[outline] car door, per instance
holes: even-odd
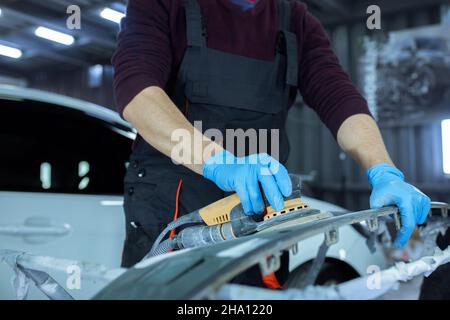
[[[117,128],[114,124],[81,111],[57,105],[27,100],[13,100],[1,99],[0,107],[0,249],[12,249],[34,254],[99,263],[112,267],[119,267],[124,237],[124,219],[122,205],[122,182],[131,145],[131,140],[120,133],[123,128]],[[14,298],[13,292],[9,283],[12,272],[9,267],[3,264],[0,268],[0,299]],[[69,293],[77,298],[89,298],[98,288],[84,281],[80,288],[70,289]],[[52,274],[64,287],[71,271],[67,273]],[[30,294],[30,298],[44,298],[35,288]]]

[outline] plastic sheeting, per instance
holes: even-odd
[[[35,284],[39,289],[51,299],[69,299],[71,298],[59,284],[47,273],[53,271],[66,271],[68,267],[76,265],[80,267],[83,271],[81,275],[82,279],[101,282],[108,283],[116,278],[128,269],[118,268],[114,269],[98,264],[42,256],[38,256],[12,250],[0,250],[0,263],[4,262],[10,266],[14,271],[11,281],[17,299],[26,299],[30,288],[30,284]]]
[[[11,279],[11,284],[14,289],[15,294],[17,300],[23,300],[27,298],[30,286],[32,282],[23,272],[17,265],[17,258],[22,253],[6,250],[2,250],[0,253],[0,262],[4,262],[10,266],[13,269],[14,273]]]
[[[277,291],[231,284],[223,287],[219,290],[216,297],[222,299],[280,300],[361,300],[374,299],[397,287],[400,282],[405,282],[422,275],[428,276],[440,266],[450,262],[450,246],[443,251],[436,247],[434,256],[426,256],[413,262],[407,263],[402,262],[396,263],[393,267],[337,285],[326,287],[318,287],[310,286],[304,289],[290,289],[282,291]]]

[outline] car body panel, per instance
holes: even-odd
[[[120,265],[125,229],[124,225],[122,176],[118,169],[113,182],[121,184],[111,192],[101,192],[110,180],[103,180],[108,177],[103,171],[111,169],[101,169],[101,164],[114,156],[118,164],[125,165],[135,132],[116,112],[88,102],[38,90],[5,86],[0,86],[0,112],[6,113],[10,119],[5,128],[0,129],[5,148],[16,148],[16,141],[34,141],[19,151],[11,149],[10,157],[6,154],[6,161],[1,162],[8,183],[18,181],[14,187],[3,182],[0,194],[0,241],[3,249],[11,249],[41,255],[103,264],[108,267],[114,268]],[[14,294],[9,280],[13,274],[8,265],[0,264],[0,299],[14,299]],[[93,131],[111,139],[110,143],[100,151],[97,145],[89,146],[89,135],[83,135],[84,139],[79,144],[80,135],[77,131],[86,130],[88,125],[97,128]],[[90,297],[98,290],[98,286],[82,278],[81,289],[68,290],[75,298],[85,299]],[[51,165],[51,185],[44,187],[42,171],[40,176],[39,169],[28,170],[27,163],[32,163],[34,167],[45,160]],[[50,140],[41,140],[23,133],[26,128],[20,120],[22,116],[27,125],[33,126],[33,130],[45,129]],[[57,127],[47,115],[66,121],[69,126],[75,121],[80,124],[71,137],[66,140],[64,134],[72,134],[70,130],[64,131],[64,124]],[[69,273],[50,270],[50,274],[67,289],[66,282],[71,279]],[[124,155],[103,156],[102,161],[97,161],[97,152],[105,152],[109,148],[120,150]],[[86,174],[80,175],[80,167],[76,163],[81,160],[88,160],[90,165]],[[81,154],[73,164],[70,151],[76,149],[72,142],[76,142]],[[32,286],[29,298],[42,299],[46,297]],[[80,186],[84,179],[90,179],[90,184],[97,184],[91,191]],[[15,140],[19,133],[23,140]],[[54,158],[53,153],[63,154]],[[124,172],[124,167],[120,167],[120,172]],[[15,159],[19,160],[18,164],[13,163]],[[11,138],[11,143],[4,142]]]
[[[293,249],[296,244],[315,236],[338,229],[348,225],[398,213],[398,209],[392,206],[378,209],[350,212],[343,214],[335,214],[322,219],[301,223],[286,222],[284,226],[274,227],[270,229],[233,240],[218,243],[208,246],[193,249],[181,250],[177,252],[147,259],[138,264],[121,275],[102,290],[95,298],[101,299],[197,299],[214,298],[214,294],[221,287],[252,266],[259,264],[262,268],[262,272],[269,273],[276,270],[277,262],[276,258],[280,252]],[[296,254],[301,254],[299,250]]]
[[[333,258],[344,262],[354,269],[359,275],[367,275],[367,267],[375,265],[383,268],[388,265],[388,261],[381,247],[376,243],[377,250],[372,254],[366,244],[366,239],[361,235],[351,226],[345,226],[339,229],[339,242],[328,249],[327,258]],[[324,239],[323,235],[316,235],[299,243],[299,254],[294,255],[290,254],[290,264],[289,268],[291,271],[316,257],[319,247]],[[347,210],[341,207],[319,200],[309,197],[303,197],[304,202],[314,208],[322,211],[339,212],[346,212]]]
[[[109,267],[119,267],[124,238],[124,217],[122,205],[122,196],[105,196],[27,193],[17,192],[0,192],[0,242],[4,248],[32,253],[38,255],[49,256],[103,264]],[[74,297],[85,299],[93,295],[99,288],[86,281],[81,283],[81,290],[67,288],[66,283],[72,273],[57,272],[53,271],[49,273],[56,278]],[[44,234],[45,228],[50,225],[59,228],[68,228],[68,233],[57,236],[39,236],[40,232],[33,236],[20,235],[21,228],[30,223],[35,226],[40,225]],[[8,285],[13,272],[6,264],[0,264],[0,299],[14,299],[12,287]],[[46,298],[39,292],[34,289],[28,298],[37,299]],[[14,227],[19,233],[14,234],[2,232],[10,229]]]

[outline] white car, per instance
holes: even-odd
[[[135,131],[113,111],[91,103],[55,94],[25,88],[0,87],[0,140],[2,155],[0,162],[0,249],[11,249],[39,255],[98,263],[114,268],[119,267],[124,239],[124,221],[122,192],[124,175]],[[369,266],[378,265],[381,269],[388,265],[381,249],[371,254],[365,243],[365,238],[352,227],[342,227],[340,234],[340,241],[329,250],[324,268],[319,275],[318,282],[341,282],[360,275],[365,275]],[[302,274],[310,262],[316,255],[318,247],[322,240],[321,236],[308,239],[299,245],[299,254],[291,257],[290,270]],[[81,288],[67,288],[70,272],[48,271],[75,299],[89,299],[100,289],[98,284],[83,280]],[[15,299],[10,282],[13,271],[5,264],[0,264],[0,299]],[[332,211],[344,210],[328,203],[305,197],[304,201],[314,208]],[[41,299],[46,297],[35,288],[29,294],[30,299]]]

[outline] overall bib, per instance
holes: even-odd
[[[295,96],[298,72],[296,36],[288,31],[290,26],[290,5],[288,0],[279,0],[277,9],[279,31],[272,61],[260,60],[207,48],[207,34],[197,0],[185,1],[187,40],[187,48],[177,76],[176,83],[167,91],[170,97],[190,122],[201,121],[203,131],[212,128],[220,130],[224,137],[224,147],[227,147],[225,129],[267,129],[270,141],[270,129],[279,129],[279,162],[285,163],[289,153],[289,146],[284,128],[290,101]],[[126,237],[123,254],[122,266],[129,267],[141,260],[151,247],[155,239],[168,223],[174,219],[174,215],[181,215],[194,211],[226,196],[225,192],[220,189],[212,182],[182,166],[174,164],[170,158],[162,154],[139,137],[132,154],[125,178],[125,190],[124,205],[126,220]],[[245,153],[254,153],[255,149],[247,144]],[[270,153],[271,146],[269,142],[268,150],[255,150]],[[236,150],[228,150],[236,155]],[[282,263],[285,267],[286,272],[287,263]],[[253,284],[259,281],[260,277]]]

